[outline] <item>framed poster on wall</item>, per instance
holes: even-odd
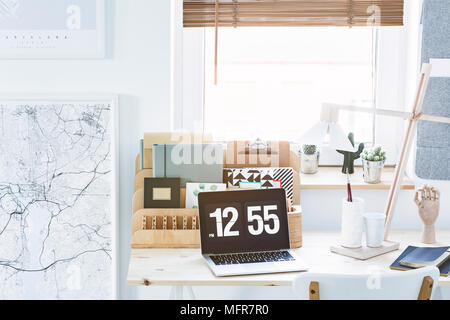
[[[118,133],[117,96],[65,95],[0,95],[0,299],[113,299],[117,297],[117,258],[118,162]]]
[[[53,58],[51,59],[105,58],[105,19],[104,15],[105,7],[104,0],[0,0],[0,58],[26,59]]]

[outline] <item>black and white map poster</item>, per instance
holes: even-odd
[[[115,201],[115,164],[114,103],[106,101],[20,100],[4,100],[0,99],[0,299],[114,299],[115,285],[114,243],[116,210]]]

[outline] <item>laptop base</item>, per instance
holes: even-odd
[[[306,271],[307,269],[306,265],[302,262],[292,250],[284,250],[282,251],[288,251],[295,259],[291,261],[262,262],[254,263],[227,264],[225,265],[216,265],[210,257],[211,255],[207,254],[203,255],[209,267],[216,276],[220,277],[233,276],[257,274],[277,273]]]

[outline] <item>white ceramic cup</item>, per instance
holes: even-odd
[[[346,198],[343,198],[342,203],[341,233],[341,246],[349,248],[358,248],[362,246],[363,222],[364,204],[364,200],[360,198],[353,198],[353,202],[348,202]]]
[[[385,215],[382,213],[371,212],[373,213],[366,213],[363,215],[364,219],[366,238],[366,245],[369,247],[380,247],[383,242],[384,233],[385,219]]]

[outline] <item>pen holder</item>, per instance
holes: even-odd
[[[342,201],[341,236],[341,246],[349,248],[358,248],[362,246],[363,222],[364,204],[364,200],[360,198],[353,198],[353,202],[349,202],[345,197]]]

